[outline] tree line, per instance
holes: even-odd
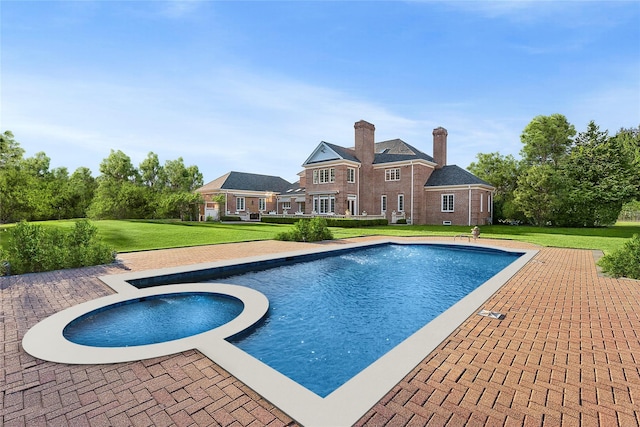
[[[169,160],[162,165],[157,154],[151,152],[136,168],[128,155],[119,150],[113,150],[100,164],[98,177],[93,177],[90,168],[80,167],[70,174],[66,167],[50,168],[50,159],[43,151],[25,159],[23,149],[9,130],[0,134],[0,223],[56,219],[83,218],[101,219],[148,218],[172,218],[197,219],[197,207],[202,197],[192,191],[203,185],[203,176],[197,166],[185,166],[183,159]]]
[[[592,120],[584,132],[576,132],[575,128],[561,113],[548,116],[536,116],[524,129],[520,138],[523,145],[518,159],[511,155],[502,155],[498,152],[477,154],[476,161],[471,163],[468,170],[496,187],[494,199],[494,215],[497,221],[573,227],[593,227],[610,225],[616,222],[624,207],[638,206],[640,198],[640,128],[621,129],[613,136],[602,130]]]

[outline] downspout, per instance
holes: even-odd
[[[414,164],[412,159],[411,164],[411,207],[410,211],[411,217],[411,225],[415,224],[414,223]]]
[[[361,177],[361,165],[362,164],[358,165],[358,176],[357,189],[357,193],[356,210],[355,215],[360,215],[361,213],[360,187]]]
[[[469,200],[468,205],[468,225],[471,226],[472,216],[472,210],[471,212],[472,205],[471,196],[472,198],[472,193],[471,186],[469,186],[468,200]]]

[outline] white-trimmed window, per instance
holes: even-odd
[[[480,212],[482,213],[484,210],[484,194],[482,193],[480,193]]]
[[[454,194],[443,194],[441,197],[442,202],[441,203],[441,211],[444,212],[454,212]]]
[[[282,203],[282,209],[289,210],[291,209],[291,202],[289,201],[287,201]]]
[[[244,211],[245,209],[245,197],[236,197],[236,211]]]
[[[266,209],[266,198],[259,198],[259,211],[265,211]]]
[[[347,171],[347,182],[350,183],[355,183],[355,169],[353,168],[348,168]]]
[[[329,168],[325,169],[319,169],[313,170],[313,183],[316,184],[331,183],[335,182],[335,168]]]
[[[386,169],[385,172],[385,181],[396,181],[400,180],[400,168],[394,168],[392,169]]]
[[[314,196],[313,201],[313,207],[315,212],[319,214],[324,214],[335,213],[335,196]]]
[[[386,195],[382,195],[381,198],[381,212],[384,213],[386,212],[387,208],[387,197]]]
[[[404,196],[405,195],[401,194],[399,195],[398,196],[398,212],[403,212],[404,210]]]

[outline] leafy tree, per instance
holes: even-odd
[[[468,170],[478,177],[493,185],[496,189],[494,197],[494,216],[496,220],[503,219],[524,219],[523,214],[518,212],[513,206],[514,192],[516,188],[521,167],[520,162],[511,155],[503,156],[497,152],[485,154],[481,153],[476,154],[477,162],[473,162],[469,165]]]
[[[133,165],[129,156],[119,150],[115,151],[112,149],[109,156],[102,161],[99,168],[101,173],[101,180],[110,180],[114,182],[137,182],[139,177],[137,169]]]
[[[0,222],[10,222],[15,221],[20,218],[23,212],[28,212],[28,208],[22,195],[22,189],[27,188],[28,184],[28,176],[21,170],[20,165],[23,161],[24,150],[20,146],[20,144],[16,141],[12,132],[8,130],[0,134]]]
[[[521,152],[524,162],[528,165],[543,165],[548,164],[555,168],[557,168],[562,160],[568,153],[572,144],[572,139],[576,132],[574,126],[569,123],[565,116],[558,114],[553,114],[550,116],[537,116],[526,126],[521,136],[521,140],[524,145]]]
[[[159,161],[158,155],[152,152],[149,152],[146,158],[140,163],[139,168],[140,176],[143,184],[150,188],[158,191],[162,190],[166,182],[166,175],[163,167]]]
[[[15,139],[13,133],[8,130],[0,134],[0,172],[6,168],[16,166],[23,160],[24,151]]]
[[[91,170],[85,167],[79,167],[74,171],[69,180],[69,201],[72,211],[69,218],[83,218],[87,216],[87,212],[92,201],[98,185],[96,180],[92,175]]]
[[[114,219],[135,218],[144,218],[148,216],[148,210],[144,189],[139,183],[139,176],[138,171],[133,165],[129,156],[119,150],[117,151],[111,150],[110,155],[101,162],[100,167],[101,175],[98,179],[98,185],[91,205],[88,211],[88,215],[93,218],[110,218]]]
[[[522,210],[526,216],[534,225],[541,226],[546,225],[554,220],[556,212],[562,202],[562,195],[563,189],[561,177],[551,164],[533,165],[520,175],[517,188],[514,192],[514,201],[518,208]]]
[[[607,131],[602,132],[592,120],[588,126],[586,132],[579,133],[575,141],[575,145],[562,165],[562,175],[566,190],[556,221],[559,225],[572,226],[601,226],[615,223],[625,202],[631,199],[635,192],[634,180],[637,176],[637,171],[632,170],[631,159],[625,155],[624,148],[618,139],[609,137]]]
[[[179,218],[182,220],[195,220],[198,216],[198,207],[203,201],[202,195],[192,192],[181,191],[177,192],[166,193],[162,196],[159,208],[159,216],[166,218]]]
[[[172,191],[183,191],[190,192],[203,185],[203,177],[196,166],[185,167],[182,157],[180,157],[176,160],[166,161],[164,168],[166,175],[166,183],[168,188]]]
[[[621,146],[624,152],[624,156],[630,159],[630,166],[635,176],[634,184],[635,188],[634,200],[640,200],[640,125],[636,128],[622,129],[616,134],[614,138]]]

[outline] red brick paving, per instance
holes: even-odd
[[[361,426],[522,426],[640,426],[640,281],[599,277],[591,251],[539,247],[540,253],[482,306],[506,314],[504,321],[473,315],[395,387],[357,423]],[[106,266],[0,278],[0,425],[5,426],[189,426],[196,425],[245,426],[279,426],[296,424],[286,415],[197,351],[137,362],[108,365],[65,365],[36,360],[22,350],[21,340],[27,330],[38,321],[69,306],[112,293],[97,277],[124,272],[123,266]],[[156,251],[120,255],[127,269],[140,270],[299,249],[312,245],[269,241]],[[522,248],[533,247],[521,242],[481,240],[485,243]]]

